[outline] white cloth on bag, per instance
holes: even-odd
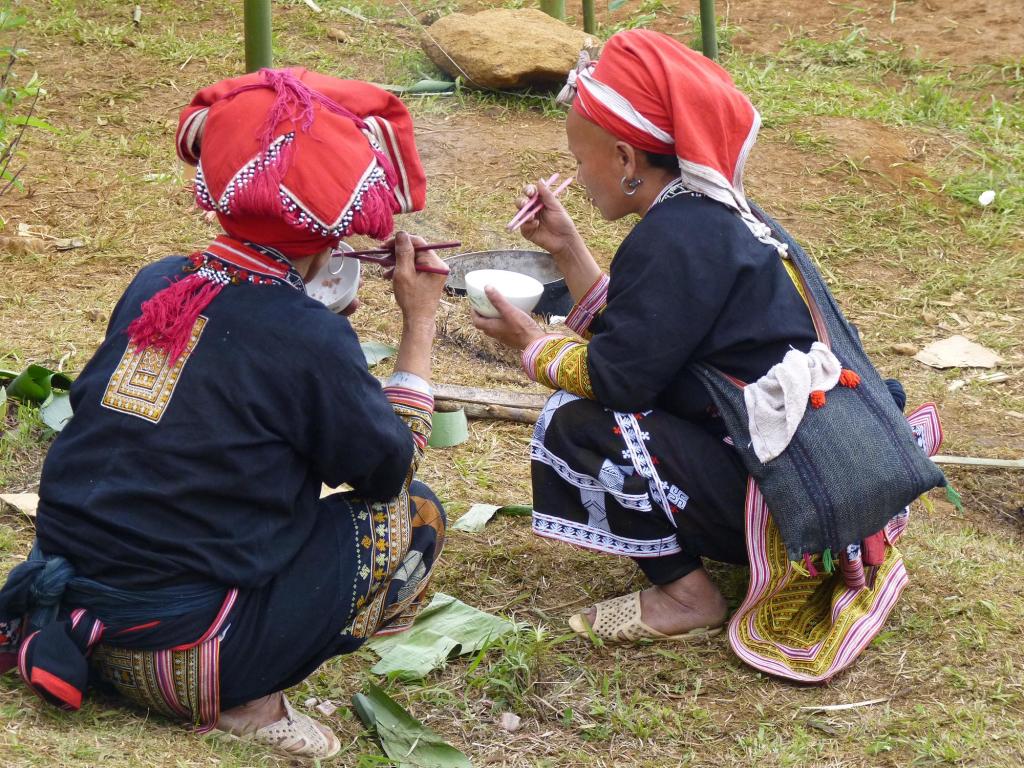
[[[815,341],[807,353],[794,349],[790,351],[760,379],[744,388],[744,398],[748,416],[748,425],[754,451],[762,463],[766,463],[781,454],[789,444],[806,411],[810,394],[814,391],[830,391],[838,383],[842,367],[839,361],[827,346]]]

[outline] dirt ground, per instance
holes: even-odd
[[[863,27],[872,39],[891,41],[903,46],[907,55],[934,61],[947,61],[961,68],[980,63],[1004,63],[1021,57],[1024,26],[1020,3],[1015,0],[894,0],[890,2],[855,0],[848,2],[799,2],[768,0],[736,0],[725,3],[724,18],[730,23],[741,27],[744,31],[734,39],[735,44],[745,49],[767,52],[774,50],[792,34],[802,32],[820,38],[834,37],[836,31]]]
[[[950,476],[966,498],[963,515],[942,504],[934,516],[917,509],[906,552],[913,584],[884,633],[850,672],[821,690],[790,687],[744,668],[721,643],[692,649],[599,650],[575,639],[520,647],[524,672],[507,673],[525,692],[507,706],[525,717],[522,731],[509,735],[494,726],[502,661],[485,662],[488,678],[455,662],[421,689],[395,687],[391,694],[474,758],[474,764],[586,766],[697,765],[1008,765],[1024,751],[1024,663],[1020,655],[1024,616],[1024,582],[1015,568],[1024,536],[1024,473],[952,470]],[[750,92],[767,119],[748,166],[746,189],[810,248],[881,370],[904,381],[912,402],[937,401],[947,435],[943,453],[1024,458],[1024,231],[1012,214],[978,210],[963,192],[992,172],[987,153],[1000,153],[951,123],[826,104],[804,90],[793,75],[793,114],[782,114],[772,84]],[[143,29],[132,29],[128,5],[101,0],[20,3],[34,21],[24,36],[25,62],[42,77],[48,93],[39,110],[61,133],[34,133],[26,143],[25,190],[0,198],[8,233],[24,223],[36,234],[87,239],[81,250],[0,251],[0,354],[16,362],[61,363],[78,372],[103,336],[109,309],[139,266],[163,255],[199,248],[217,231],[196,213],[172,148],[177,112],[197,88],[239,71],[238,9],[197,0],[144,3]],[[753,78],[778,61],[807,65],[807,78],[847,78],[896,103],[918,83],[905,71],[872,69],[874,52],[925,62],[927,76],[950,77],[941,94],[967,103],[992,82],[1004,103],[1020,105],[1024,27],[1020,0],[913,0],[909,2],[735,0],[716,4],[732,54],[726,65]],[[430,181],[427,210],[400,223],[427,236],[459,237],[467,250],[526,245],[504,231],[517,187],[547,171],[573,168],[559,117],[494,96],[412,102],[420,153]],[[515,520],[499,520],[478,536],[452,535],[437,588],[561,636],[568,612],[640,585],[633,565],[541,541]],[[0,763],[7,765],[284,765],[271,757],[195,740],[169,725],[92,705],[77,716],[55,715],[7,678],[0,682]],[[416,77],[418,29],[398,3],[361,5],[375,23],[360,24],[325,0],[326,17],[349,32],[348,43],[333,42],[303,2],[276,3],[279,57],[378,82]],[[473,502],[521,503],[529,500],[528,426],[479,420],[465,446],[429,454],[421,472],[458,517]],[[437,381],[542,391],[519,373],[513,360],[470,329],[463,300],[447,300],[434,370]],[[1008,381],[984,385],[969,372],[931,370],[897,351],[897,345],[920,346],[953,333],[963,333],[999,350]],[[386,282],[370,274],[354,324],[362,338],[394,343],[400,328]],[[597,17],[612,26],[653,8],[652,26],[690,40],[697,3],[648,0]],[[631,224],[602,222],[578,192],[569,191],[566,204],[605,266]],[[861,29],[868,59],[837,73],[801,59],[796,43],[835,45]],[[301,689],[346,702],[365,676],[368,654],[338,661]],[[35,489],[45,444],[16,450],[1,467],[0,491]],[[30,522],[0,510],[0,573],[22,557],[32,536]],[[376,749],[344,708],[330,722],[356,750]],[[719,568],[714,573],[734,606],[743,596],[744,572]],[[878,699],[888,703],[844,713],[806,713],[801,707]],[[1015,122],[1008,147],[1024,143],[1024,128]],[[448,3],[468,9],[494,4]]]

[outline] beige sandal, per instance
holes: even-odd
[[[341,743],[332,731],[306,715],[295,711],[285,696],[283,702],[286,713],[285,717],[253,732],[239,736],[226,731],[221,732],[229,738],[254,742],[273,748],[291,757],[311,759],[326,759],[335,755],[341,750]]]
[[[641,639],[681,641],[696,640],[714,636],[722,632],[722,626],[697,628],[681,634],[667,635],[652,628],[642,621],[640,591],[597,603],[595,620],[592,626],[585,615],[581,613],[573,615],[568,622],[571,629],[581,636],[591,638],[595,636],[607,642],[619,643],[624,642],[634,642]]]

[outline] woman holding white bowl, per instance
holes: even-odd
[[[792,351],[809,359],[819,337],[809,309],[808,284],[823,285],[811,266],[798,266],[787,255],[788,234],[746,201],[741,174],[761,119],[721,67],[660,33],[634,29],[610,37],[596,66],[583,59],[562,96],[573,100],[565,123],[569,148],[578,163],[577,178],[604,218],[640,217],[604,274],[558,199],[543,185],[528,185],[526,195],[538,194],[544,209],[521,227],[524,237],[554,255],[576,303],[565,324],[578,336],[548,334],[491,287],[486,291],[500,318],[473,317],[479,330],[522,352],[522,364],[529,377],[556,390],[538,422],[531,446],[535,533],[592,550],[632,557],[653,585],[644,591],[602,602],[569,620],[575,632],[614,641],[702,637],[719,632],[727,617],[727,603],[702,566],[702,556],[735,564],[768,556],[748,549],[748,471],[710,392],[694,369],[707,365],[737,381],[756,382]],[[859,557],[860,545],[883,535],[875,527],[840,553],[827,550],[803,552],[809,579],[842,572],[849,581],[873,566]],[[878,602],[891,578],[897,595],[900,563],[893,536],[880,544],[884,562],[876,589],[859,598],[858,615],[876,632],[893,604]],[[836,663],[851,629],[844,610],[829,618],[815,612],[806,630],[836,641],[812,661],[828,673],[855,657],[863,645]],[[863,357],[871,391],[884,393],[887,419],[901,421],[902,391],[892,382],[893,397]],[[788,647],[786,637],[762,637],[761,657]],[[780,650],[775,672],[786,676],[794,661]],[[816,391],[801,407],[817,408],[826,396]],[[859,378],[843,371],[844,386],[857,387]]]

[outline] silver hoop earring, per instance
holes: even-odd
[[[637,189],[643,182],[642,178],[627,179],[624,175],[620,181],[620,188],[624,195],[628,196],[632,196],[636,194]]]

